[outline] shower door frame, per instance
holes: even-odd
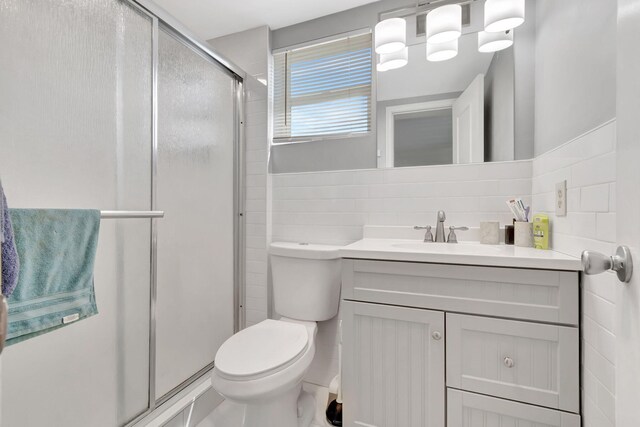
[[[234,306],[233,332],[238,332],[244,323],[244,247],[245,225],[244,219],[245,205],[244,197],[245,117],[245,98],[244,81],[246,74],[242,69],[215,51],[205,42],[201,40],[162,8],[150,0],[113,0],[124,2],[151,19],[152,23],[152,98],[151,209],[156,209],[157,193],[158,126],[158,43],[160,28],[167,31],[199,54],[208,58],[222,70],[234,79],[234,180],[233,184],[234,190],[234,278],[233,301]],[[151,219],[151,247],[149,349],[149,373],[148,406],[146,410],[127,422],[125,426],[132,426],[210,371],[214,365],[213,361],[164,395],[156,397],[156,350],[157,258],[157,219]]]

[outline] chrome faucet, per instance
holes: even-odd
[[[414,226],[414,230],[426,230],[424,238],[424,242],[437,242],[458,243],[457,237],[455,231],[458,230],[465,231],[470,229],[467,227],[459,227],[449,226],[450,231],[448,236],[445,241],[445,235],[444,224],[446,216],[444,211],[440,210],[437,214],[437,225],[436,227],[435,240],[432,233],[432,226],[429,225],[425,226]]]
[[[435,242],[445,242],[445,237],[444,224],[446,217],[445,212],[441,210],[437,212],[437,222],[435,238]]]

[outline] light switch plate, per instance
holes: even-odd
[[[566,180],[563,181],[556,184],[555,209],[556,216],[561,217],[566,216],[567,212],[567,197]]]

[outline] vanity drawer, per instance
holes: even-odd
[[[446,314],[446,383],[451,387],[562,410],[579,413],[579,334],[577,328],[454,314]]]
[[[447,396],[447,425],[458,427],[494,427],[517,426],[556,427],[580,427],[580,416],[563,412],[477,394],[452,389],[448,389]]]
[[[577,272],[493,267],[350,259],[343,259],[343,287],[342,294],[344,299],[435,309],[441,310],[574,325],[579,325],[579,276]]]

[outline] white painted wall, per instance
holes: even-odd
[[[242,69],[250,76],[256,79],[268,80],[268,68],[270,52],[269,43],[271,30],[265,25],[248,30],[208,40],[207,43],[211,45],[215,51],[231,60]]]
[[[538,156],[615,117],[616,69],[616,0],[536,0],[537,10],[536,25],[535,100],[535,147],[534,154]]]
[[[515,155],[515,100],[514,49],[512,48],[495,53],[486,74],[484,83],[485,93],[484,123],[485,161],[505,161],[518,159]]]

